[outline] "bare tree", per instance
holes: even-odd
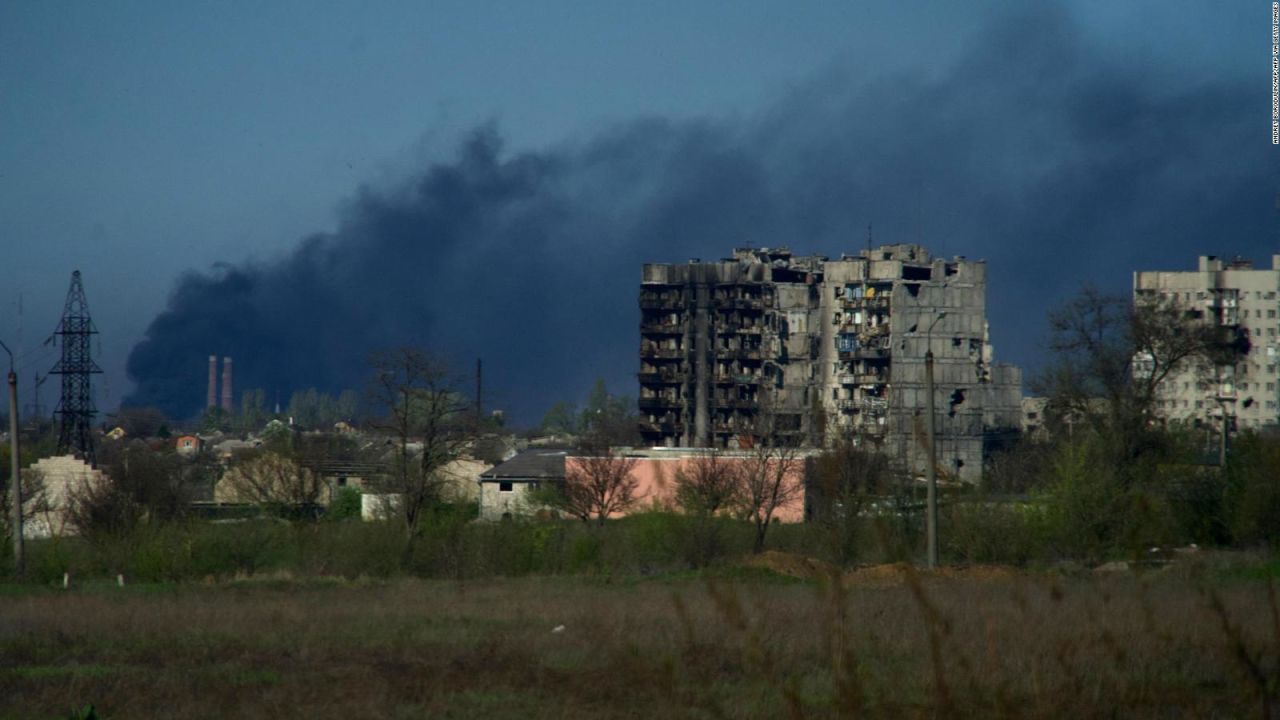
[[[99,459],[105,475],[102,482],[86,482],[67,490],[67,516],[69,524],[85,535],[106,534],[125,534],[144,522],[160,522],[178,519],[186,515],[190,498],[190,491],[185,482],[180,460],[174,452],[155,452],[138,440],[105,452]]]
[[[887,458],[884,454],[855,445],[849,438],[841,438],[830,448],[812,459],[806,475],[809,490],[812,494],[809,504],[813,511],[814,520],[824,531],[835,555],[843,564],[855,559],[858,548],[860,515],[879,497],[883,497],[892,492],[892,475]]]
[[[395,455],[391,470],[379,484],[382,491],[398,496],[397,505],[404,519],[407,532],[413,534],[424,510],[440,500],[444,480],[440,471],[468,448],[473,438],[468,412],[473,407],[457,390],[444,362],[417,348],[404,347],[374,354],[371,359],[374,375],[370,399],[384,414],[373,426],[393,434],[396,442]],[[421,451],[411,447],[411,440],[421,441]]]
[[[323,478],[313,469],[304,466],[288,455],[271,449],[242,456],[228,473],[224,480],[241,500],[266,506],[279,510],[305,510],[317,508],[327,487]]]
[[[1144,297],[1133,303],[1126,296],[1106,294],[1087,286],[1074,299],[1050,314],[1051,346],[1058,357],[1038,388],[1050,396],[1050,416],[1083,419],[1118,445],[1116,450],[1126,457],[1136,452],[1153,415],[1161,384],[1186,370],[1204,374],[1217,364],[1233,364],[1240,353],[1248,351],[1247,343],[1232,330],[1196,317],[1197,311],[1168,298]]]
[[[639,502],[638,481],[633,474],[638,460],[617,454],[604,435],[589,432],[580,443],[579,454],[566,462],[565,479],[550,499],[551,504],[572,515],[586,521],[595,519],[600,525],[613,514],[625,512]]]
[[[675,473],[676,499],[680,506],[693,515],[712,516],[736,503],[740,490],[739,474],[733,460],[726,458],[720,450],[711,447],[699,453]]]
[[[770,444],[767,439],[772,436],[771,428],[763,427],[765,431],[758,434],[756,443],[738,469],[739,501],[739,515],[755,524],[755,537],[753,552],[758,553],[763,551],[768,528],[778,510],[803,499],[803,460],[797,448]]]
[[[689,527],[690,559],[695,566],[705,565],[722,552],[720,524],[715,515],[731,508],[737,501],[741,491],[739,470],[734,459],[726,457],[719,449],[711,448],[702,451],[675,472],[676,502],[693,518]]]

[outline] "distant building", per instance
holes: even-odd
[[[496,520],[554,512],[541,505],[534,495],[535,491],[549,484],[563,482],[567,474],[581,468],[583,456],[561,449],[529,449],[480,475],[480,518],[487,520]],[[701,449],[679,448],[653,448],[645,449],[617,448],[615,462],[634,462],[630,476],[636,481],[635,502],[629,513],[653,509],[674,510],[678,508],[676,494],[680,472],[690,472],[697,460],[708,451]],[[798,522],[804,519],[804,492],[797,492],[774,513],[778,522]],[[798,488],[803,487],[806,452],[798,452],[793,470],[784,481]],[[749,451],[720,451],[718,461],[733,466],[753,459]]]
[[[1238,258],[1228,262],[1213,256],[1201,256],[1195,271],[1141,271],[1134,274],[1134,301],[1146,298],[1176,301],[1195,318],[1237,331],[1248,338],[1250,349],[1235,366],[1212,368],[1188,368],[1164,381],[1159,389],[1155,410],[1164,418],[1197,426],[1209,423],[1216,428],[1222,423],[1223,413],[1240,429],[1255,429],[1280,422],[1280,375],[1278,371],[1280,339],[1280,255],[1273,255],[1271,269],[1254,268],[1250,261]]]
[[[510,459],[478,475],[480,519],[495,520],[533,514],[541,508],[534,498],[534,493],[545,483],[563,482],[565,474],[565,460],[569,452],[562,449],[536,448],[519,452]]]
[[[202,446],[202,441],[198,436],[192,435],[182,435],[175,439],[175,449],[179,454],[190,455],[198,453]]]
[[[97,488],[108,481],[104,473],[72,455],[43,458],[23,471],[23,482],[25,487],[23,536],[30,538],[44,538],[74,535],[79,531],[70,523],[70,508],[72,499],[77,495]]]
[[[1018,431],[1021,421],[1021,373],[1015,366],[995,364],[985,314],[986,262],[932,257],[921,245],[887,245],[834,259],[819,256],[795,257],[786,249],[741,249],[722,261],[644,265],[641,288],[640,407],[642,437],[652,446],[741,448],[749,446],[762,435],[775,444],[817,446],[842,435],[881,449],[905,471],[922,474],[927,465],[925,351],[931,347],[935,358],[935,407],[939,463],[944,478],[977,479],[988,451]]]

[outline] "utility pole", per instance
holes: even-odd
[[[927,548],[927,567],[932,569],[938,566],[938,537],[937,528],[938,516],[937,493],[937,466],[934,370],[934,358],[931,345],[931,331],[938,321],[946,316],[946,311],[941,311],[935,317],[926,332],[926,346],[925,363],[927,394],[927,435],[929,454],[929,471],[926,502]]]
[[[10,496],[12,520],[11,525],[13,540],[14,566],[15,576],[20,578],[24,573],[24,552],[22,498],[20,470],[18,423],[17,378],[12,351],[1,341],[0,345],[10,357],[10,367],[7,378],[9,390],[10,460]]]

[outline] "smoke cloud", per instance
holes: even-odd
[[[494,126],[479,127],[461,142],[453,159],[432,164],[391,190],[360,189],[342,211],[337,231],[308,237],[281,261],[229,265],[185,275],[127,362],[136,390],[125,404],[154,405],[177,417],[191,416],[203,405],[205,358],[213,353],[234,356],[237,388],[267,388],[269,398],[312,386],[332,391],[363,384],[367,352],[409,342],[451,356],[462,370],[484,358],[487,406],[505,408],[521,421],[532,422],[555,400],[580,397],[595,376],[604,376],[614,392],[635,393],[640,264],[726,256],[736,245],[790,246],[795,252],[835,255],[864,248],[869,221],[877,242],[921,242],[937,253],[989,260],[989,318],[999,359],[1034,365],[1040,360],[1045,313],[1086,281],[1125,292],[1132,270],[1191,268],[1198,254],[1242,254],[1266,261],[1275,248],[1277,169],[1270,151],[1264,89],[1239,77],[1190,78],[1110,56],[1085,41],[1067,13],[1042,9],[999,18],[956,64],[917,75],[866,77],[851,69],[826,71],[745,119],[677,121],[646,117],[537,152],[510,152]]]

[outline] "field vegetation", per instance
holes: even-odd
[[[709,570],[638,575],[610,574],[464,580],[300,578],[281,572],[209,583],[82,583],[69,589],[8,585],[0,605],[0,717],[63,717],[91,702],[100,717],[555,717],[1263,717],[1274,711],[1280,673],[1280,627],[1273,580],[1280,566],[1256,555],[1200,556],[1142,574],[1015,570],[991,566],[921,574],[902,564],[849,570],[770,551],[749,562]]]

